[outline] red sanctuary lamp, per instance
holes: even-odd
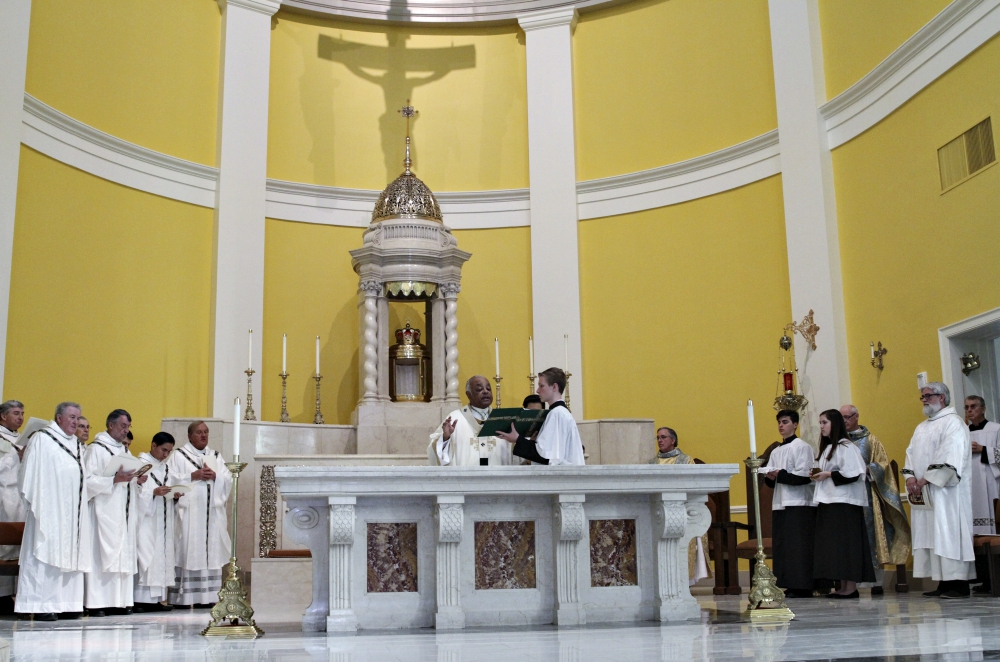
[[[779,356],[778,381],[775,400],[773,405],[775,410],[791,409],[798,412],[809,403],[801,394],[797,393],[796,384],[797,369],[795,365],[794,351],[792,338],[786,332],[779,340],[780,351]]]

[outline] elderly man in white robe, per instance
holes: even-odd
[[[147,476],[134,477],[134,471],[126,471],[119,465],[113,476],[105,476],[105,468],[111,468],[122,457],[128,455],[127,438],[132,422],[130,414],[122,409],[115,409],[106,418],[106,431],[99,433],[87,447],[84,457],[84,468],[87,473],[87,487],[90,498],[89,509],[92,531],[92,554],[91,570],[86,575],[85,607],[91,617],[99,617],[109,614],[132,614],[134,576],[137,571],[136,534],[139,511],[138,487],[147,481]]]
[[[19,484],[26,508],[25,528],[21,547],[19,583],[14,610],[26,618],[53,622],[59,618],[77,618],[82,614],[84,595],[84,573],[90,570],[92,557],[90,519],[85,507],[89,499],[83,462],[84,448],[74,433],[81,408],[77,403],[63,402],[57,406],[53,423],[32,435],[24,455]]]
[[[167,460],[174,447],[175,441],[172,435],[161,431],[154,435],[149,453],[140,453],[139,458],[153,467],[148,473],[149,480],[139,488],[140,515],[137,536],[138,571],[134,589],[134,611],[138,613],[170,610],[171,606],[162,604],[168,597],[168,589],[174,585],[176,573],[174,546],[175,497],[169,482],[170,475]]]
[[[24,422],[24,405],[16,400],[8,400],[0,405],[0,522],[24,522],[25,510],[18,486],[18,477],[23,450],[23,446],[18,445],[19,435],[18,431]],[[13,598],[16,588],[16,577],[0,577],[0,614],[9,614],[13,612]],[[20,545],[0,546],[0,559],[5,560],[17,559],[20,551]]]
[[[433,466],[493,466],[514,464],[510,444],[494,436],[478,438],[479,432],[492,411],[493,396],[489,379],[477,374],[466,382],[466,394],[469,404],[450,413],[438,428],[431,434],[428,449],[429,463]]]
[[[996,535],[994,500],[1000,497],[1000,438],[1000,424],[987,420],[985,401],[980,395],[967,396],[964,403],[965,414],[969,429],[973,456],[972,485],[973,531],[974,535]],[[977,576],[982,582],[975,590],[976,594],[984,595],[992,593],[988,570],[988,559],[981,555],[977,557]]]
[[[944,383],[933,382],[922,388],[920,397],[927,420],[917,426],[906,452],[906,463],[902,472],[906,477],[906,488],[911,502],[923,498],[925,505],[911,506],[911,522],[914,577],[929,577],[939,582],[936,590],[925,592],[924,596],[951,599],[964,598],[970,595],[969,580],[975,578],[972,520],[972,487],[971,483],[972,453],[969,431],[963,420],[950,405],[950,391]]]
[[[535,440],[527,439],[518,433],[512,423],[510,432],[498,432],[498,436],[514,445],[512,453],[535,464],[552,465],[585,465],[584,451],[575,420],[563,400],[562,395],[566,385],[566,376],[563,370],[553,367],[539,373],[537,392],[542,401],[548,406],[549,411]]]
[[[188,444],[175,449],[168,460],[169,485],[189,484],[193,488],[176,502],[177,526],[175,537],[175,552],[176,566],[175,585],[169,589],[170,605],[209,608],[216,602],[222,583],[222,568],[229,560],[231,547],[226,508],[232,485],[232,477],[220,453],[208,447],[209,429],[203,421],[195,421],[188,426]]]

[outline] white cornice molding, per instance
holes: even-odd
[[[1000,31],[1000,0],[955,0],[858,82],[819,108],[826,125],[830,149],[842,145],[878,123],[994,36]]]
[[[505,24],[517,23],[522,16],[553,11],[581,11],[625,3],[631,0],[461,0],[409,0],[403,4],[396,0],[284,0],[281,6],[287,10],[314,15],[331,16],[369,22],[418,23],[438,23],[445,24],[466,23]]]
[[[22,143],[56,160],[107,180],[161,196],[205,207],[214,207],[216,183],[218,175],[218,169],[160,153],[120,139],[93,128],[58,111],[25,93],[22,132]]]
[[[226,5],[231,5],[257,12],[269,16],[273,16],[281,7],[281,0],[216,0],[221,9]]]
[[[578,10],[574,7],[568,7],[534,12],[518,15],[517,19],[520,27],[526,32],[541,29],[564,26],[569,26],[572,33],[576,25],[578,18]]]

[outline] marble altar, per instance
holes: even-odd
[[[284,517],[284,534],[310,549],[312,556],[312,601],[302,618],[303,631],[330,631],[419,627],[458,629],[468,626],[558,625],[649,620],[672,621],[699,618],[700,611],[687,586],[687,543],[710,526],[707,494],[727,490],[738,465],[626,465],[567,467],[387,467],[276,466],[273,475],[288,510]],[[595,546],[604,560],[598,569],[590,566]],[[414,530],[392,524],[414,524]]]

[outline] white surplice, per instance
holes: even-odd
[[[175,564],[179,581],[170,592],[170,603],[175,604],[203,604],[214,602],[221,585],[222,567],[228,562],[231,551],[231,540],[228,530],[226,506],[232,487],[232,477],[221,455],[208,447],[200,451],[189,443],[173,451],[167,460],[171,485],[183,484],[191,486],[191,490],[176,502]],[[191,473],[203,467],[207,457],[214,458],[216,477],[215,481],[191,480]]]
[[[510,443],[498,437],[493,436],[480,438],[478,436],[484,422],[489,416],[491,409],[478,409],[468,405],[452,412],[448,416],[455,424],[455,429],[448,440],[443,440],[443,424],[431,433],[428,454],[429,463],[433,466],[481,466],[481,459],[487,459],[489,466],[509,465],[514,464]]]
[[[126,447],[105,432],[100,432],[87,447],[84,459],[88,490],[91,497],[89,507],[93,540],[92,544],[93,556],[91,571],[86,574],[85,606],[89,609],[125,608],[133,605],[133,576],[137,573],[136,531],[139,514],[138,491],[136,481],[114,483],[114,478],[102,476],[106,467],[115,457],[130,455]]]
[[[18,486],[18,475],[20,467],[20,461],[15,445],[19,437],[17,431],[11,431],[0,425],[0,522],[23,522],[25,517],[25,509]],[[14,595],[16,586],[16,577],[6,577],[0,577],[0,597]],[[13,560],[18,558],[20,551],[20,546],[12,545],[8,546],[0,546],[0,559],[7,560]]]
[[[151,603],[163,601],[167,598],[168,587],[173,587],[175,580],[174,528],[176,512],[173,495],[153,496],[155,488],[169,485],[169,467],[167,461],[158,461],[148,453],[142,453],[138,458],[154,466],[148,473],[149,479],[138,488],[140,513],[137,535],[137,547],[138,567],[134,598],[136,602]]]
[[[80,612],[83,608],[84,574],[91,569],[91,527],[87,509],[88,495],[83,462],[84,447],[75,436],[66,434],[53,422],[32,437],[25,452],[20,478],[20,490],[27,510],[20,559],[20,575],[15,610],[21,613]]]
[[[969,580],[975,578],[972,520],[972,487],[971,475],[972,456],[969,430],[963,420],[951,406],[944,408],[917,426],[906,452],[906,463],[902,472],[905,476],[926,479],[932,508],[911,508],[911,526],[914,563],[913,577],[929,577],[937,581]]]
[[[1000,433],[1000,424],[988,420],[982,430],[970,431],[971,441],[978,443],[984,447],[982,452],[973,455],[971,475],[972,483],[973,533],[977,535],[995,535],[995,513],[993,503],[1000,495]],[[984,454],[987,462],[982,461]]]
[[[568,409],[561,401],[550,409],[537,436],[536,441],[538,453],[549,461],[549,465],[585,465],[585,460],[583,447],[575,420]]]

